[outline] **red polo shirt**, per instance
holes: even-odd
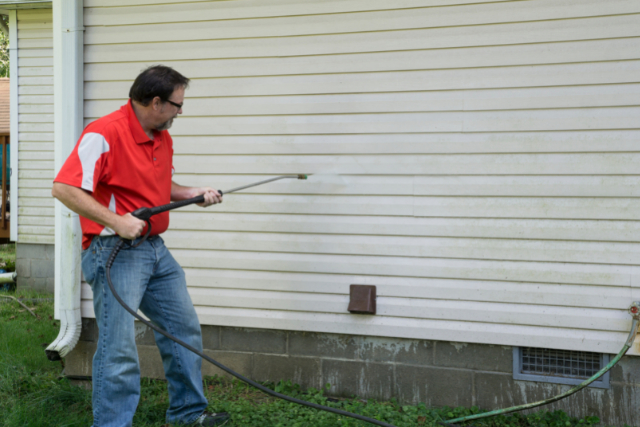
[[[74,149],[53,181],[66,184],[86,190],[101,204],[120,216],[142,207],[152,207],[169,203],[171,190],[173,143],[168,131],[154,132],[154,139],[150,140],[143,130],[134,112],[130,101],[118,110],[89,124],[85,129]],[[83,237],[82,248],[86,249],[95,235],[107,236],[116,234],[112,229],[80,216]],[[160,234],[169,227],[169,211],[151,217],[152,235]]]

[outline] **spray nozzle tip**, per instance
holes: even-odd
[[[307,179],[307,175],[301,174],[299,174],[298,177],[298,179],[305,180]]]

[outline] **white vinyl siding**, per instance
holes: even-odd
[[[190,291],[202,324],[357,334],[618,353],[632,323],[626,309],[640,294],[640,2],[629,0],[446,1],[442,0],[257,0],[210,2],[85,0],[85,116],[87,123],[123,105],[134,77],[147,65],[166,63],[193,79],[185,97],[184,113],[170,130],[174,138],[176,183],[226,189],[280,174],[318,174],[307,181],[282,181],[226,196],[223,204],[206,209],[191,207],[174,212],[165,240],[186,272]],[[349,284],[377,285],[378,313],[375,317],[347,313]],[[90,287],[83,286],[83,316],[93,317]]]
[[[51,188],[54,175],[53,118],[53,82],[52,13],[51,9],[17,10],[18,30],[18,68],[19,135],[18,148],[19,152],[18,177],[18,242],[54,244],[54,201],[51,195]]]

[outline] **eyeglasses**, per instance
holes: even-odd
[[[179,104],[171,101],[172,100],[167,100],[165,101],[176,107],[179,109],[181,109],[183,106],[183,104]]]

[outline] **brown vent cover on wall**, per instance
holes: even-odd
[[[348,308],[349,312],[357,314],[376,314],[376,287],[371,285],[350,285],[350,300]]]

